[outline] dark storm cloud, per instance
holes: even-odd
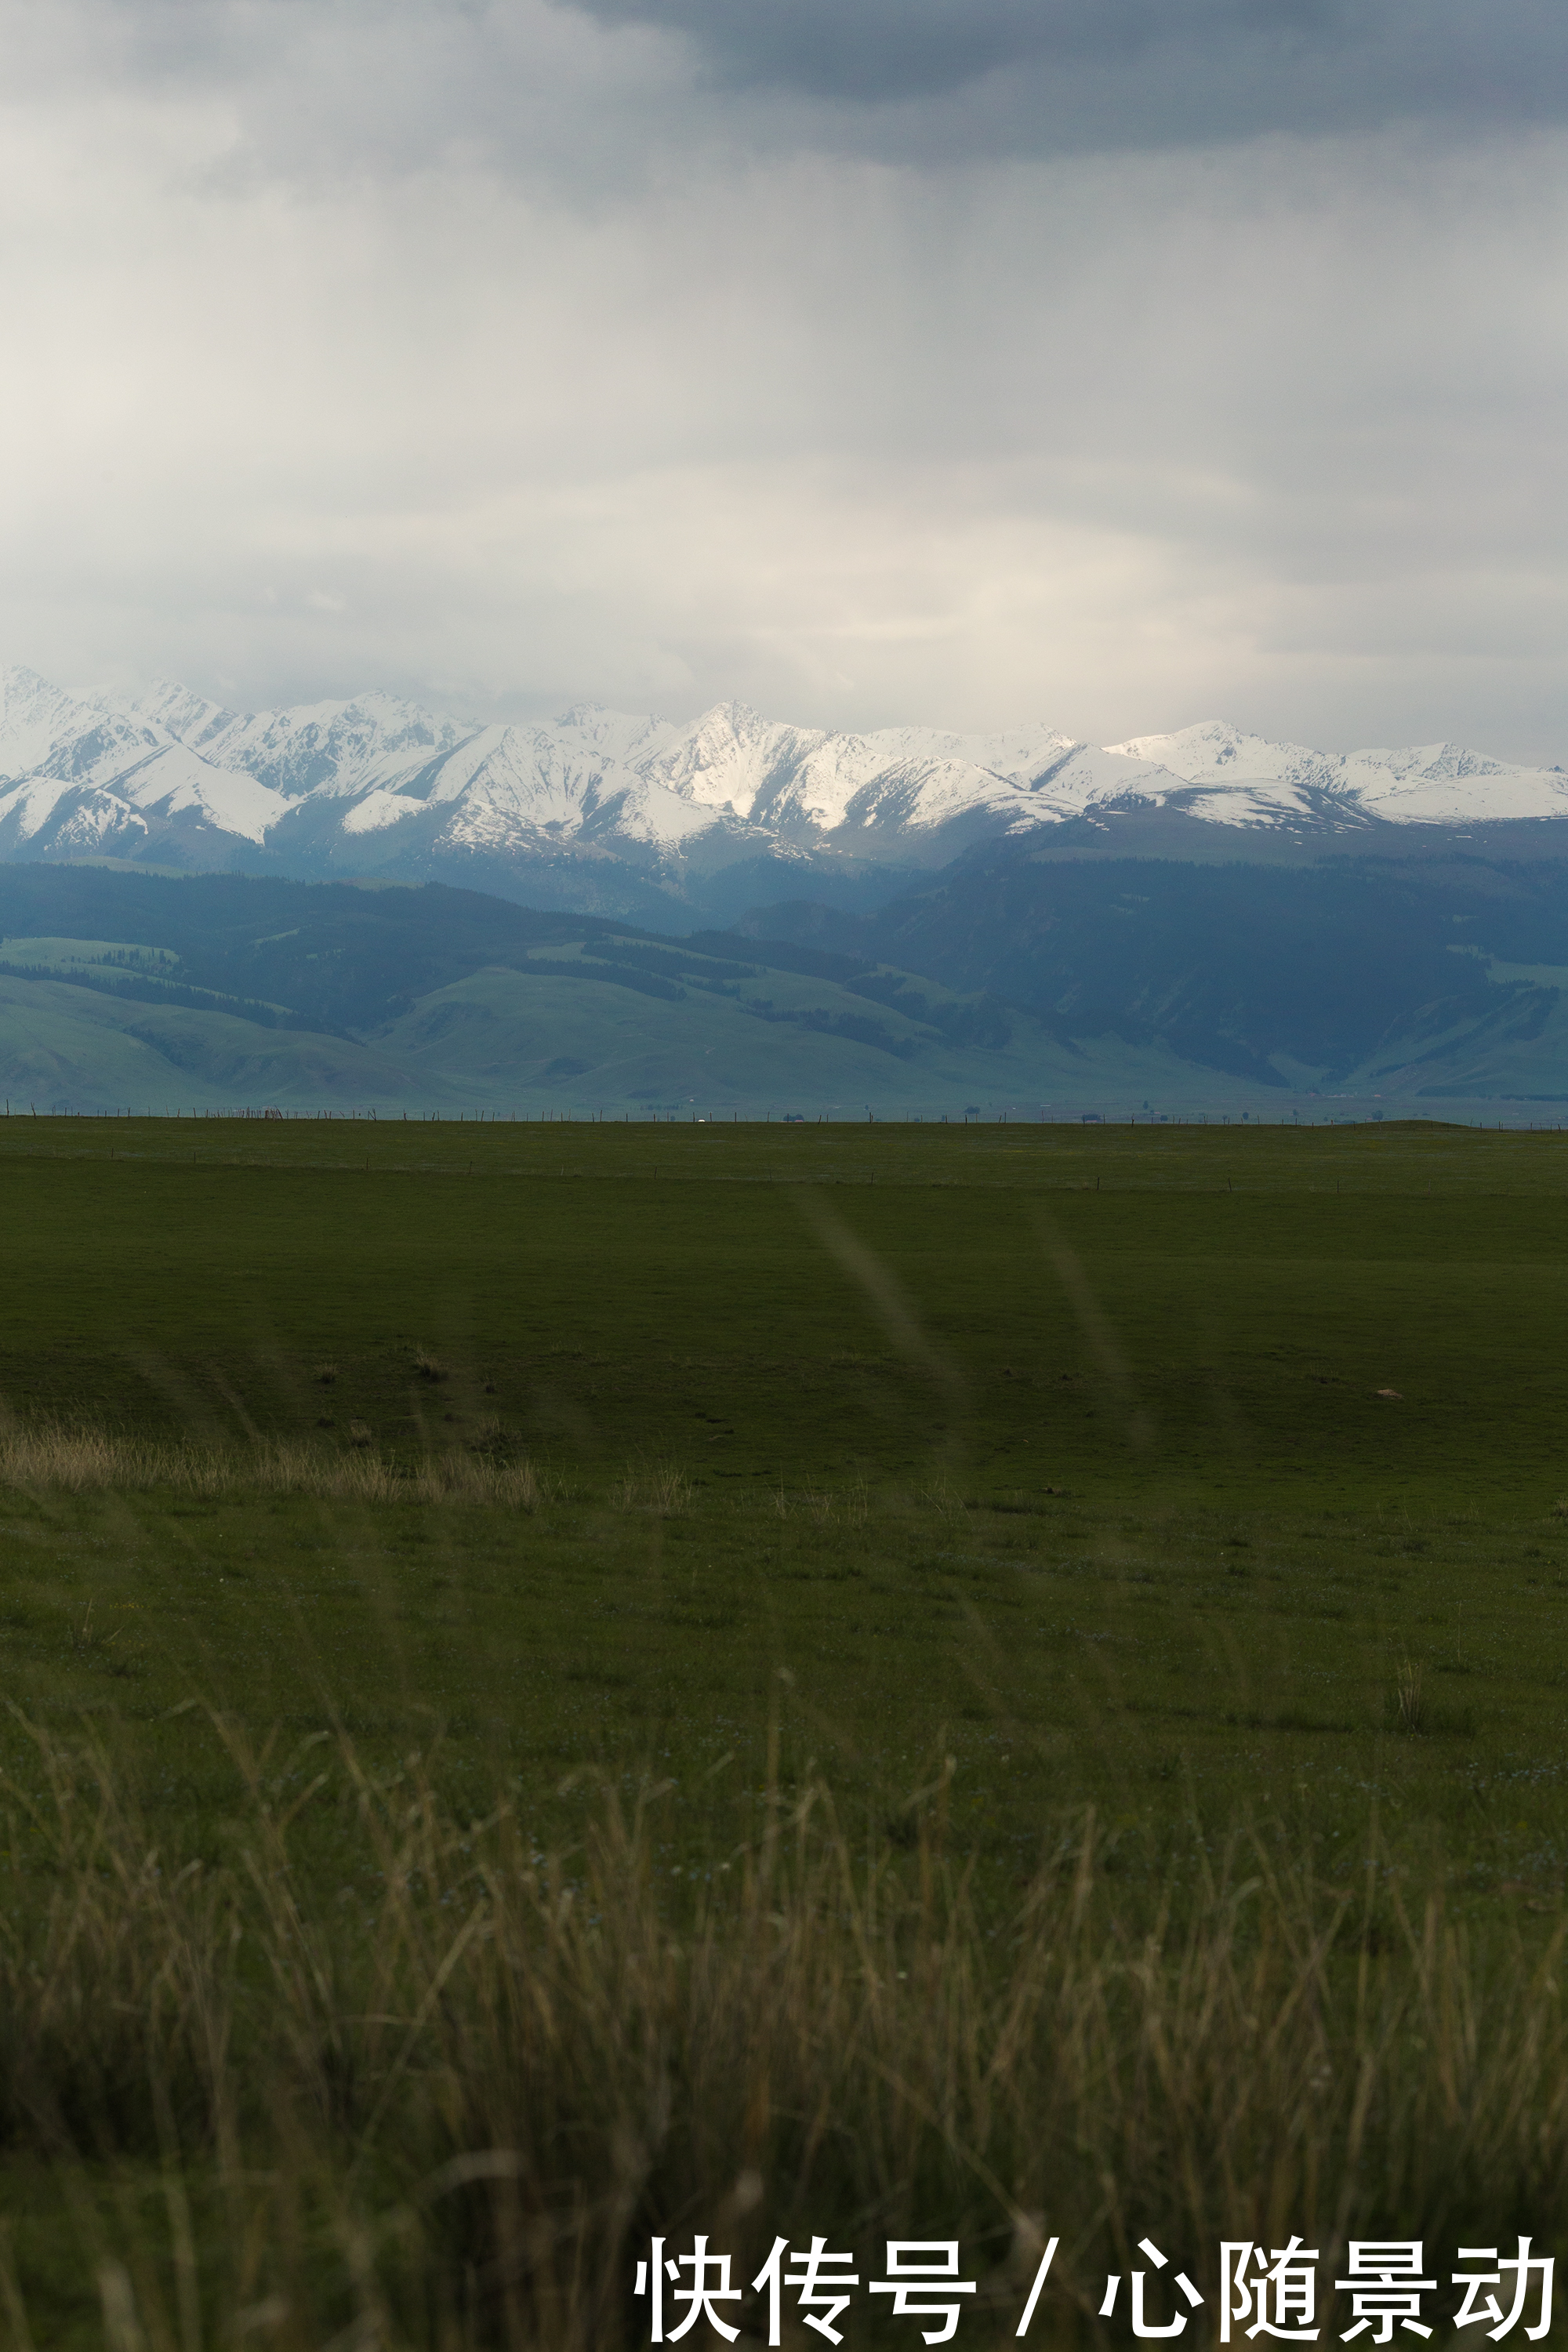
[[[521,178],[583,190],[635,184],[647,168],[731,141],[760,155],[802,147],[930,167],[987,158],[1232,144],[1265,134],[1356,136],[1397,124],[1427,124],[1454,137],[1568,120],[1568,0],[53,0],[49,9],[0,0],[10,80],[225,90],[257,162],[288,170],[416,169],[457,139]]]
[[[687,38],[713,79],[736,88],[770,89],[871,107],[960,98],[988,80],[993,129],[1005,129],[1011,146],[1175,145],[1234,139],[1276,130],[1343,132],[1401,120],[1436,117],[1476,124],[1560,119],[1568,109],[1568,8],[1552,0],[571,0],[603,24],[658,27]],[[969,108],[975,141],[983,137],[984,115]]]

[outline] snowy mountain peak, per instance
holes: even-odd
[[[98,707],[110,712],[118,710],[134,715],[164,730],[172,738],[195,749],[236,721],[234,713],[178,684],[160,679],[153,681],[142,694],[129,699],[103,694],[94,698]]]
[[[58,703],[73,703],[78,699],[44,678],[26,664],[0,667],[0,709],[9,710],[44,700]]]
[[[16,776],[46,758],[59,740],[91,725],[97,716],[90,705],[48,682],[26,667],[16,666],[0,670],[0,777]]]
[[[1100,749],[1041,722],[979,735],[910,724],[860,733],[797,726],[730,699],[685,722],[579,703],[549,723],[510,725],[462,721],[383,692],[243,714],[167,680],[135,693],[67,693],[25,667],[0,671],[0,859],[113,855],[207,868],[242,856],[279,873],[446,877],[557,903],[628,912],[688,898],[702,878],[768,856],[812,869],[815,861],[908,869],[942,865],[969,845],[1152,805],[1233,827],[1334,830],[1385,824],[1478,825],[1502,819],[1568,816],[1568,776],[1510,763],[1449,743],[1337,753],[1267,739],[1217,719]]]
[[[1191,784],[1232,788],[1275,782],[1298,792],[1342,795],[1362,816],[1415,823],[1485,823],[1568,814],[1568,780],[1558,772],[1516,765],[1446,743],[1391,750],[1376,748],[1333,754],[1246,733],[1223,720],[1199,722],[1173,734],[1134,739],[1114,750],[1156,761]]]
[[[1224,720],[1205,720],[1170,734],[1146,736],[1109,747],[1113,753],[1152,761],[1191,782],[1226,782],[1241,779],[1295,779],[1304,768],[1331,765],[1335,756],[1289,743],[1277,743],[1244,731]]]
[[[797,729],[786,723],[765,719],[742,703],[732,701],[714,706],[686,730],[683,740],[662,755],[660,780],[700,806],[749,818],[772,790],[826,739],[821,730]]]

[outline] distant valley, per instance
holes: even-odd
[[[866,915],[803,897],[752,909],[734,927],[673,936],[605,917],[537,908],[442,884],[320,883],[221,874],[169,876],[126,865],[45,862],[0,866],[0,1095],[17,1111],[280,1109],[416,1115],[848,1118],[1425,1116],[1557,1122],[1568,1103],[1568,868],[1558,859],[1488,858],[1453,844],[1420,856],[1324,857],[1304,864],[1072,853],[1066,829],[973,850]]]
[[[228,877],[170,877],[91,867],[0,867],[0,1088],[12,1113],[127,1108],[154,1112],[268,1108],[399,1113],[849,1116],[964,1113],[1003,1099],[1032,1108],[1082,1083],[1082,1058],[1032,1016],[883,967],[873,958],[708,934],[679,943],[605,920],[540,912],[445,887],[314,885]],[[1127,1057],[1111,1043],[1105,1082],[1121,1083]]]

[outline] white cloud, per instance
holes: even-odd
[[[1563,757],[1564,504],[1557,457],[1568,160],[1555,131],[1452,142],[1430,130],[1256,138],[1219,147],[919,163],[848,153],[796,96],[716,94],[656,32],[605,30],[565,10],[258,5],[72,9],[0,11],[27,42],[0,126],[1,654],[70,679],[165,674],[247,703],[383,685],[480,714],[545,709],[584,697],[683,712],[731,692],[801,720],[870,724],[901,717],[981,726],[1035,717],[1107,740],[1222,710],[1262,730],[1332,744],[1453,734],[1525,759]]]

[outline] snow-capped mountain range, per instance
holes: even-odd
[[[383,694],[259,713],[234,714],[181,687],[160,684],[139,695],[63,691],[21,667],[0,672],[0,860],[121,858],[169,866],[459,881],[514,897],[635,913],[650,898],[697,903],[705,879],[775,862],[805,868],[931,868],[976,843],[1080,818],[1163,807],[1216,824],[1307,831],[1396,825],[1461,826],[1568,816],[1568,776],[1440,745],[1332,754],[1264,740],[1215,721],[1100,749],[1042,726],[981,736],[909,726],[859,734],[794,727],[727,702],[686,723],[579,706],[546,725],[465,724]]]

